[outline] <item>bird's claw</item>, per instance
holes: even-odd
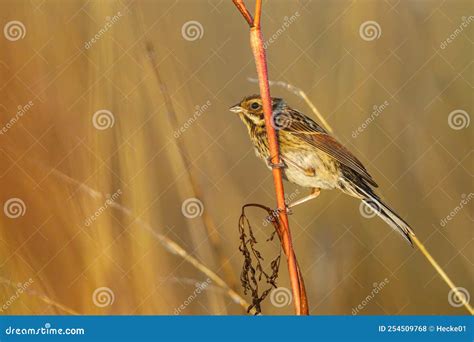
[[[267,215],[266,221],[269,222],[273,222],[277,217],[278,219],[279,215],[284,209],[278,208],[272,210],[272,214],[268,216]],[[286,214],[289,215],[293,214],[293,212],[290,207],[286,207]]]
[[[277,163],[273,163],[272,161],[272,157],[268,157],[267,160],[267,164],[270,168],[274,169],[275,168],[285,168],[286,166],[283,161],[281,161]]]

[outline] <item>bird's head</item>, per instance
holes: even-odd
[[[244,98],[237,104],[229,108],[229,110],[238,114],[244,122],[252,123],[256,125],[263,126],[265,122],[264,120],[264,116],[262,100],[260,95],[252,95]],[[280,98],[272,98],[272,110],[273,112],[287,105],[284,100]]]

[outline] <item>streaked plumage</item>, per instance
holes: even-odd
[[[308,199],[316,197],[320,189],[339,189],[345,193],[360,199],[373,209],[386,223],[401,234],[408,242],[412,243],[410,236],[412,230],[406,222],[402,219],[375,194],[372,188],[378,186],[361,162],[341,144],[313,120],[299,112],[290,108],[282,98],[272,98],[272,122],[277,132],[281,159],[284,165],[282,171],[285,179],[300,186],[314,189],[312,194]],[[275,167],[269,162],[270,157],[261,99],[259,95],[253,95],[244,98],[240,103],[230,108],[231,111],[238,113],[247,128],[257,156],[266,161],[269,168]],[[299,205],[307,199],[298,201]]]

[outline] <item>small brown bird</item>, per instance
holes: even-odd
[[[237,113],[247,128],[257,156],[265,161],[270,169],[281,166],[284,179],[303,187],[312,188],[310,195],[288,205],[288,209],[319,196],[320,189],[332,189],[336,188],[347,194],[360,199],[388,224],[392,228],[398,232],[412,245],[410,236],[413,232],[409,225],[401,218],[376,195],[372,188],[378,186],[362,164],[355,156],[313,120],[301,113],[290,108],[282,98],[272,98],[272,124],[277,132],[282,165],[272,165],[270,156],[261,97],[257,95],[253,95],[244,98],[240,103],[231,107],[230,111]]]

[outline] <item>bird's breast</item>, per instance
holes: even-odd
[[[283,172],[284,177],[289,181],[300,186],[313,188],[330,189],[337,187],[338,181],[340,176],[340,172],[337,161],[336,161],[325,153],[321,151],[292,135],[281,131],[278,134],[280,152],[280,156],[285,165]],[[266,161],[270,156],[267,138],[266,131],[257,127],[253,127],[249,132],[254,143],[255,152],[258,157]],[[272,167],[267,164],[269,170]]]
[[[280,151],[286,165],[287,166],[284,171],[287,179],[291,182],[304,187],[315,187],[325,189],[333,189],[337,186],[340,175],[340,171],[339,164],[332,158],[328,155],[294,136],[288,134],[280,137]]]

